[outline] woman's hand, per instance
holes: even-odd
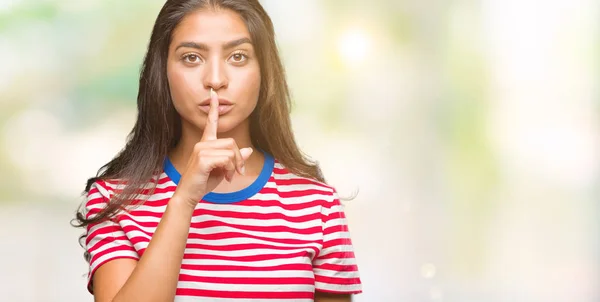
[[[211,88],[211,96],[210,107],[206,124],[201,141],[194,146],[192,154],[189,159],[185,171],[180,180],[174,195],[181,199],[193,207],[208,193],[215,189],[217,185],[225,179],[230,182],[236,172],[244,175],[245,167],[245,162],[253,152],[252,148],[245,148],[239,149],[234,139],[230,138],[221,139],[217,139],[217,131],[219,115],[218,109],[219,103],[217,94]]]

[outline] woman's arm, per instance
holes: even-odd
[[[324,203],[321,210],[323,231],[322,247],[313,261],[313,270],[315,278],[315,301],[322,302],[347,301],[351,301],[351,295],[361,293],[362,287],[349,230],[343,207],[334,188],[332,193]]]
[[[139,301],[172,301],[175,295],[180,269],[185,248],[194,208],[187,203],[173,197],[169,202],[165,212],[148,246],[139,261],[131,259],[116,259],[101,266],[94,275],[93,282],[95,301],[99,302],[118,301],[134,302]]]
[[[352,300],[351,295],[347,294],[337,294],[327,293],[316,291],[315,293],[315,297],[314,301],[317,302],[351,302]]]

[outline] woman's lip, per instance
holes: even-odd
[[[228,100],[223,98],[219,98],[219,104],[222,105],[233,105],[233,103],[232,102]],[[210,98],[208,98],[204,100],[200,103],[200,106],[210,105]]]
[[[233,107],[235,105],[220,104],[218,107],[219,115],[221,115],[225,114],[230,111]],[[208,114],[208,113],[210,109],[210,105],[201,105],[199,106],[201,110]]]

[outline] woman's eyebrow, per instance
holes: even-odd
[[[208,51],[209,49],[208,45],[207,45],[203,43],[191,41],[184,41],[177,46],[175,50],[176,50],[182,47],[194,48],[200,50],[204,51]],[[252,44],[251,40],[247,37],[243,37],[238,39],[227,42],[222,45],[223,49],[228,49],[247,43]]]
[[[223,44],[223,49],[228,49],[233,48],[242,44],[243,44],[247,43],[252,44],[252,42],[249,38],[245,37],[243,37]]]

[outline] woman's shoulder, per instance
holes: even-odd
[[[337,192],[334,186],[318,180],[308,175],[302,175],[301,173],[293,172],[280,162],[276,160],[273,169],[273,180],[280,190],[290,190],[309,193],[317,193],[321,195],[330,197],[326,199],[337,198]]]
[[[111,192],[117,191],[125,186],[127,182],[125,180],[119,179],[96,178],[91,180],[90,185],[90,190],[95,189],[99,190],[103,190]]]
[[[99,192],[106,197],[110,197],[116,194],[123,192],[130,182],[126,179],[112,178],[94,178],[89,181],[88,189],[87,187],[88,194],[91,194],[95,192]],[[141,190],[150,189],[155,186],[160,184],[161,178],[159,174],[151,176],[151,179],[145,180],[138,184],[136,187]]]
[[[86,189],[88,195],[99,194],[106,197],[110,197],[118,187],[118,181],[114,180],[99,178],[93,178],[88,181],[88,186]]]

